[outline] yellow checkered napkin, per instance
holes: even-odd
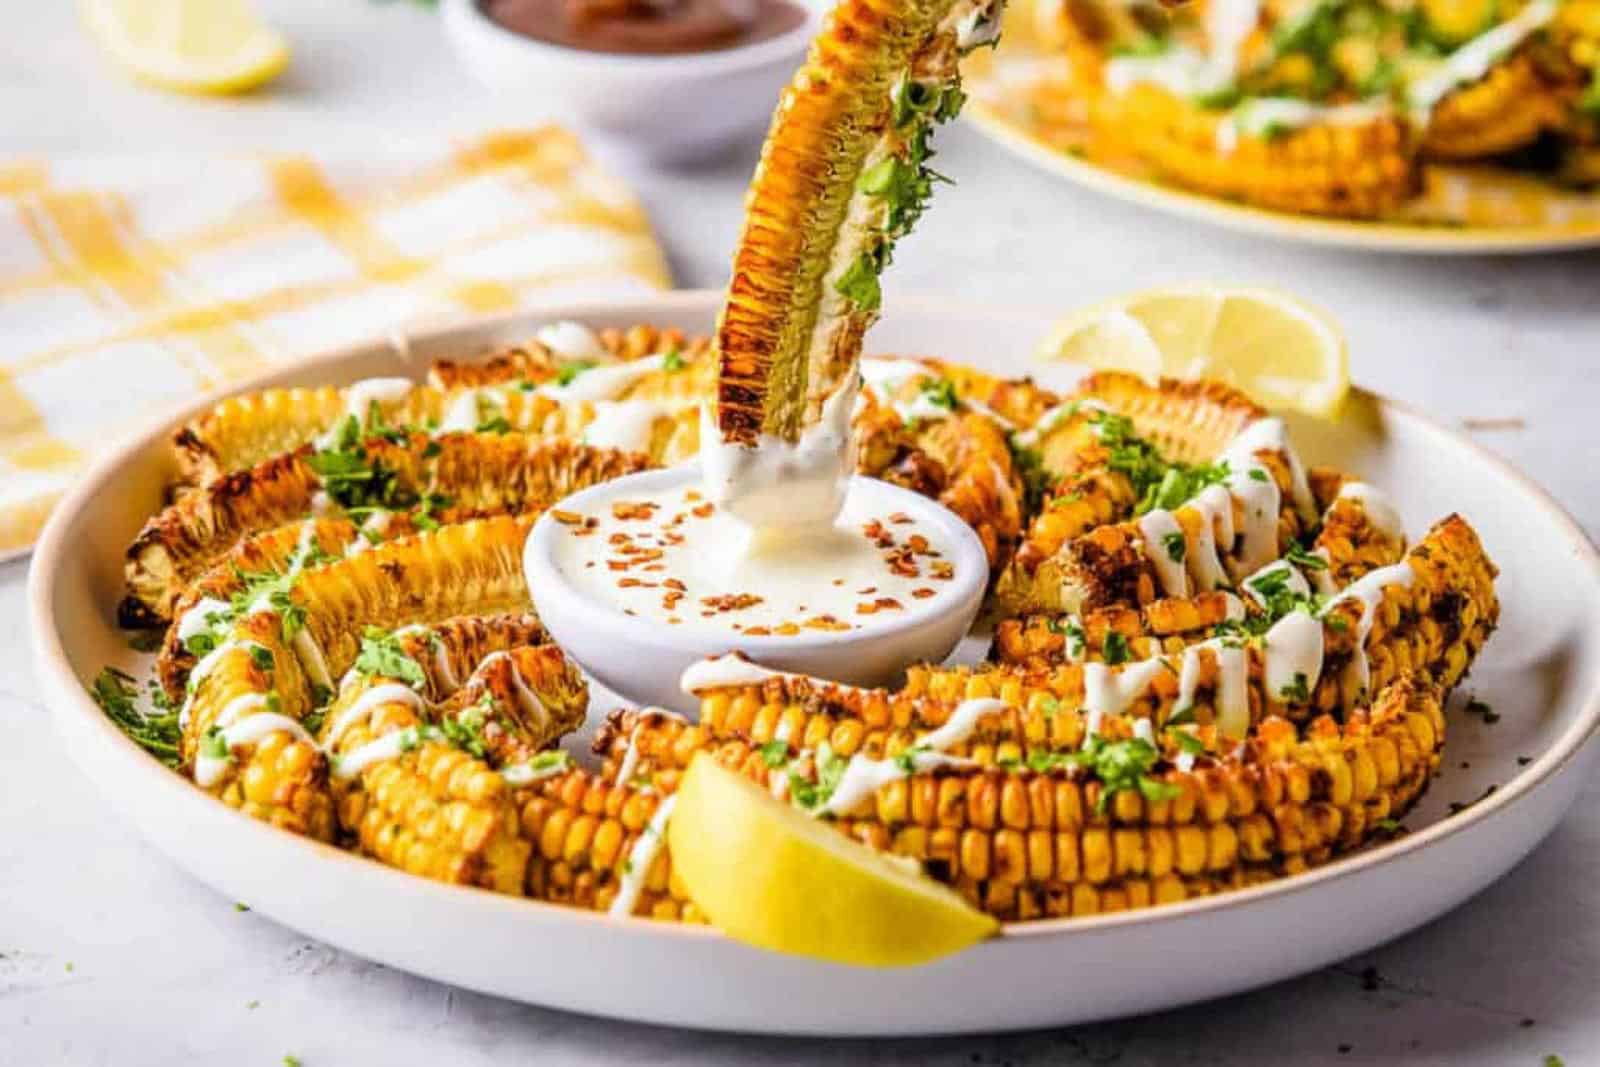
[[[449,312],[505,310],[529,303],[663,287],[671,280],[644,213],[630,191],[592,164],[572,134],[551,127],[493,134],[463,143],[369,153],[259,158],[98,157],[0,163],[0,558],[27,548],[74,474],[131,423],[295,355],[358,340],[408,318]]]

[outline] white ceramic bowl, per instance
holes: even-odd
[[[638,704],[663,707],[694,715],[699,703],[680,689],[684,669],[700,660],[738,650],[760,665],[860,686],[892,685],[909,663],[943,661],[967,634],[982,603],[989,568],[981,541],[953,512],[925,496],[879,481],[873,491],[893,502],[889,509],[910,514],[936,529],[951,546],[955,577],[934,599],[913,603],[889,620],[856,632],[809,632],[793,636],[756,636],[675,628],[645,617],[629,616],[587,597],[569,582],[555,562],[555,540],[566,529],[548,512],[538,520],[526,541],[524,571],[538,616],[559,645],[604,686]],[[627,477],[628,495],[643,495],[698,484],[701,475],[697,463]],[[597,500],[618,495],[620,481],[584,489],[559,506],[586,514]]]
[[[206,797],[133,745],[97,708],[83,689],[104,664],[138,665],[115,621],[125,547],[174,475],[169,426],[216,403],[214,394],[106,451],[52,516],[36,551],[28,589],[36,675],[65,750],[106,796],[108,812],[127,820],[170,858],[223,895],[296,930],[393,967],[516,1000],[654,1023],[778,1034],[907,1035],[1057,1026],[1150,1011],[1250,989],[1352,956],[1428,922],[1498,879],[1552,829],[1590,778],[1600,746],[1590,742],[1600,723],[1600,558],[1580,528],[1537,486],[1469,438],[1407,407],[1357,390],[1336,426],[1290,418],[1298,450],[1310,463],[1335,463],[1393,491],[1411,533],[1454,510],[1471,520],[1500,569],[1501,625],[1474,668],[1467,689],[1500,712],[1493,726],[1454,707],[1442,770],[1405,824],[1412,832],[1298,876],[1165,908],[1007,926],[1000,937],[930,965],[889,971],[861,969],[783,956],[743,946],[705,928],[607,916],[427,881],[266,825]],[[608,327],[648,322],[700,332],[710,329],[721,293],[692,292],[562,307],[403,332],[280,368],[232,390],[337,383],[397,373],[421,379],[430,359],[459,357],[529,336],[538,325],[568,317]],[[1051,385],[1068,368],[1021,365],[1055,315],[966,307],[958,299],[899,299],[867,338],[872,353],[934,353],[1001,373],[1033,372]],[[600,694],[592,715],[612,705]],[[1477,800],[1455,815],[1451,803]]]
[[[488,88],[524,99],[530,111],[575,124],[622,150],[663,162],[685,162],[766,127],[781,92],[799,65],[820,20],[815,0],[800,0],[807,16],[797,28],[766,40],[714,52],[655,56],[590,52],[541,42],[501,27],[482,12],[477,0],[443,0],[441,13],[447,37],[465,67]]]

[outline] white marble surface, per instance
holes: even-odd
[[[323,947],[233,906],[177,871],[118,821],[115,798],[100,795],[61,754],[36,695],[22,605],[26,563],[0,566],[0,808],[0,1064],[277,1064],[292,1053],[309,1067],[369,1063],[701,1063],[924,1062],[944,1064],[1538,1064],[1552,1052],[1574,1067],[1600,1060],[1600,782],[1592,783],[1563,826],[1512,875],[1455,913],[1390,946],[1298,980],[1208,1006],[1074,1030],[989,1038],[832,1043],[703,1035],[601,1021],[515,1005],[418,980]],[[1450,418],[1521,420],[1480,436],[1546,484],[1594,535],[1600,535],[1600,306],[1600,255],[1452,260],[1370,257],[1268,244],[1188,225],[1054,185],[962,128],[941,138],[941,169],[957,178],[897,257],[886,295],[930,288],[977,300],[1065,307],[1133,287],[1205,277],[1282,285],[1322,302],[1345,322],[1359,380]],[[76,28],[69,3],[0,0],[0,156],[20,151],[288,148],[335,136],[351,144],[527,121],[525,102],[489,99],[454,68],[428,11],[408,3],[318,0],[261,4],[295,39],[296,64],[273,94],[236,101],[187,101],[132,87],[108,70]],[[684,174],[635,174],[684,285],[721,282],[753,147]],[[1000,976],[978,995],[1004,996]]]

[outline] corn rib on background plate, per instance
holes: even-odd
[[[1501,569],[1502,624],[1465,688],[1492,703],[1503,718],[1492,727],[1454,708],[1443,773],[1407,824],[1414,833],[1293,879],[1164,909],[1011,928],[1000,938],[929,966],[897,972],[860,970],[773,955],[736,944],[707,929],[608,917],[425,881],[267,826],[218,804],[135,748],[103,717],[81,688],[103,665],[130,656],[114,623],[123,545],[157,503],[170,467],[164,426],[151,428],[104,459],[57,511],[38,548],[29,589],[38,672],[66,748],[115,808],[173,860],[222,893],[312,937],[407,971],[510,998],[591,1013],[681,1026],[819,1035],[948,1033],[1064,1024],[1147,1011],[1248,989],[1358,953],[1442,914],[1504,873],[1550,830],[1578,793],[1600,750],[1588,742],[1600,723],[1600,555],[1544,492],[1473,443],[1401,405],[1358,391],[1337,427],[1293,421],[1296,440],[1308,461],[1334,461],[1393,491],[1412,534],[1454,509],[1474,523]],[[699,291],[414,331],[403,351],[387,340],[327,354],[244,386],[345,382],[378,374],[423,374],[428,360],[523,336],[549,318],[576,317],[606,326],[645,321],[708,331],[721,294]],[[1050,316],[971,309],[943,300],[897,303],[869,337],[868,351],[928,352],[1017,373]],[[1477,799],[1493,784],[1495,792],[1453,817],[1448,806]]]
[[[1424,193],[1412,210],[1442,214],[1459,212],[1462,219],[1501,219],[1499,224],[1357,221],[1301,215],[1219,199],[1089,161],[1071,153],[1047,125],[1034,116],[1029,100],[1031,89],[1066,60],[1034,51],[1018,10],[1013,12],[1000,50],[973,56],[963,68],[971,99],[962,116],[1007,150],[1074,184],[1116,198],[1187,219],[1272,238],[1322,246],[1391,253],[1458,255],[1546,253],[1600,247],[1600,192],[1588,194],[1564,190],[1537,178],[1487,166],[1429,164],[1424,169]]]

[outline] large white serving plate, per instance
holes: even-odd
[[[1502,624],[1455,704],[1443,773],[1407,823],[1413,833],[1290,880],[1166,908],[1096,918],[1031,923],[934,965],[894,971],[856,969],[770,954],[734,943],[711,930],[592,914],[424,881],[253,821],[211,800],[129,743],[89,700],[82,687],[106,662],[132,662],[112,615],[121,587],[122,551],[172,475],[164,427],[155,427],[107,455],[56,512],[37,549],[29,590],[38,669],[66,751],[105,794],[108,803],[179,864],[220,892],[306,934],[403,970],[519,1000],[592,1013],[681,1026],[823,1035],[943,1033],[1066,1024],[1157,1009],[1259,986],[1360,952],[1446,912],[1503,874],[1549,832],[1578,793],[1600,747],[1586,744],[1600,721],[1600,559],[1575,524],[1536,486],[1462,436],[1401,405],[1359,392],[1336,427],[1295,421],[1294,434],[1308,462],[1335,462],[1394,492],[1413,537],[1453,509],[1471,519],[1501,569]],[[645,321],[703,331],[712,324],[716,293],[673,294],[421,329],[324,355],[239,387],[340,382],[381,374],[422,374],[431,358],[475,353],[559,316],[613,326]],[[872,351],[935,354],[1014,374],[1049,322],[1045,316],[961,308],[950,301],[899,301],[869,337]],[[1494,726],[1459,711],[1467,690],[1490,702],[1502,717]],[[1449,806],[1480,797],[1493,784],[1494,793],[1453,816]]]

